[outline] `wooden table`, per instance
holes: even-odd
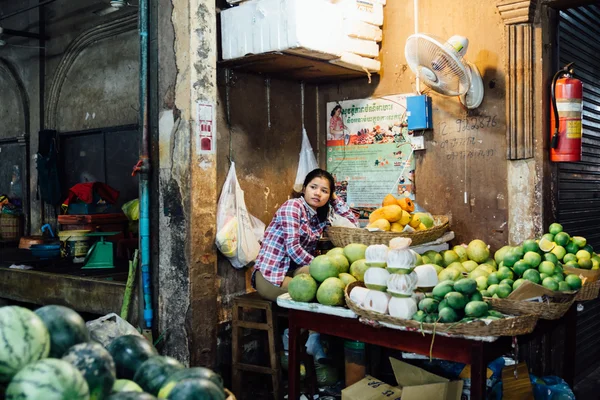
[[[354,340],[389,348],[424,355],[429,355],[432,336],[427,334],[423,335],[418,332],[410,332],[387,328],[376,328],[363,324],[357,319],[343,318],[335,316],[304,311],[289,309],[288,317],[289,321],[289,400],[298,399],[299,395],[300,364],[299,357],[300,348],[303,344],[298,340],[302,329],[313,330],[323,334]],[[496,358],[510,351],[511,347],[511,341],[509,337],[502,337],[494,342],[484,342],[436,335],[432,353],[433,357],[467,364],[471,364],[471,400],[485,399],[487,365]]]

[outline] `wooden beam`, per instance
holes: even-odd
[[[76,311],[100,315],[104,315],[113,312],[120,313],[125,287],[125,282],[108,281],[96,278],[82,277],[62,274],[4,268],[0,268],[0,298],[43,306],[51,304],[61,305],[69,307]],[[132,311],[137,315],[137,296],[134,295],[134,303],[131,307]]]
[[[558,10],[563,9],[571,8],[588,5],[592,5],[594,4],[599,5],[600,1],[596,0],[541,0],[541,4]]]

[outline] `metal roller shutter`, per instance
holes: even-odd
[[[584,83],[583,139],[582,161],[578,163],[559,163],[558,168],[558,220],[569,234],[586,237],[596,251],[600,251],[600,7],[592,5],[560,11],[558,43],[559,47],[559,61],[561,66],[575,61],[575,76]],[[578,314],[577,348],[577,363],[576,376],[580,378],[600,365],[600,301],[596,300],[584,303],[584,311]]]

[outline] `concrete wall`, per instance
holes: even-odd
[[[434,130],[425,133],[426,149],[416,154],[416,201],[432,213],[448,215],[459,244],[479,237],[496,249],[507,242],[507,178],[504,73],[504,29],[494,1],[476,2],[468,0],[457,0],[449,7],[438,0],[420,0],[419,31],[446,39],[455,34],[463,35],[470,39],[467,59],[475,64],[482,74],[486,91],[483,103],[477,110],[466,111],[456,98],[441,96],[429,89],[428,94],[433,97],[433,112]],[[380,55],[383,70],[379,79],[368,85],[366,78],[360,82],[345,83],[320,87],[320,108],[324,111],[325,102],[394,94],[411,93],[415,91],[415,77],[406,62],[404,54],[405,40],[414,30],[412,1],[393,1],[386,4],[383,46]],[[319,134],[321,146],[325,146],[326,119],[322,119]],[[486,127],[476,129],[470,127],[482,124]],[[470,130],[463,129],[466,119]],[[421,85],[422,92],[428,89]]]
[[[23,174],[29,169],[29,196],[31,200],[30,223],[32,233],[38,233],[43,221],[53,220],[54,211],[50,206],[42,211],[42,204],[36,197],[37,173],[33,156],[37,151],[39,129],[52,128],[64,132],[125,125],[136,124],[139,107],[138,91],[139,51],[136,16],[136,10],[132,8],[100,17],[96,12],[107,7],[107,2],[100,0],[85,0],[76,2],[57,1],[45,7],[44,12],[46,35],[50,37],[46,44],[44,69],[40,69],[39,49],[12,46],[39,46],[38,40],[13,37],[4,37],[10,46],[0,47],[0,125],[4,127],[0,132],[0,138],[8,138],[30,134],[30,150],[27,156],[24,146],[18,146],[19,155],[12,153],[4,158],[7,164],[22,163]],[[35,9],[1,21],[4,28],[38,33],[39,10]],[[38,2],[21,0],[3,3],[2,14],[22,9]],[[0,192],[5,193],[10,180],[10,171],[4,167],[0,173]],[[43,84],[40,89],[40,73],[44,74]],[[11,148],[18,148],[16,144],[10,144]]]

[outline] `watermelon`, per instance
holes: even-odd
[[[48,330],[41,319],[33,312],[25,308],[16,306],[0,307],[0,383],[5,382],[9,382],[16,373],[27,364],[34,362],[47,357],[50,350],[50,338]]]
[[[122,392],[118,393],[114,393],[105,400],[157,400],[157,398],[149,393],[141,392]]]
[[[14,376],[6,391],[6,400],[29,399],[58,400],[89,400],[89,394],[88,386],[81,372],[69,363],[63,360],[48,358],[26,366]]]
[[[178,371],[184,369],[184,366],[175,359],[170,357],[160,356],[153,356],[144,362],[137,371],[134,377],[134,381],[142,387],[144,391],[152,394],[157,395],[159,391],[169,376]]]
[[[136,335],[124,335],[113,340],[107,347],[116,365],[117,378],[122,379],[132,379],[138,369],[149,357],[157,355],[156,349],[144,337]]]
[[[158,397],[161,398],[168,398],[170,392],[179,382],[188,379],[200,379],[212,381],[220,391],[224,393],[224,388],[221,376],[207,368],[201,367],[195,367],[186,369],[176,372],[169,377],[159,392]]]
[[[83,375],[88,385],[90,394],[90,400],[101,400],[108,396],[111,392],[116,379],[116,368],[113,360],[109,352],[99,344],[95,343],[82,343],[74,346],[67,351],[62,359],[68,362],[77,368]]]
[[[167,398],[170,400],[225,400],[226,396],[223,390],[222,390],[212,381],[205,379],[195,379],[185,379],[177,383],[173,388]]]
[[[112,393],[119,392],[143,392],[143,390],[138,384],[133,381],[125,379],[120,379],[116,380],[112,389]]]
[[[84,320],[78,313],[66,307],[57,305],[50,305],[39,308],[35,312],[44,322],[49,331],[51,343],[49,357],[54,358],[61,358],[69,348],[77,344],[90,341],[89,334]]]

